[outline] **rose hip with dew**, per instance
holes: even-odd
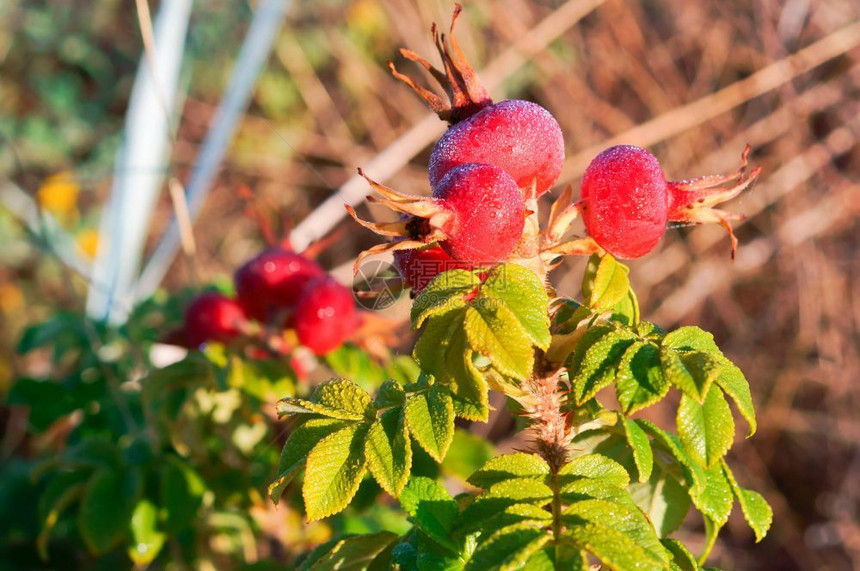
[[[715,222],[721,224],[730,236],[733,258],[738,245],[729,221],[743,219],[742,215],[726,212],[712,207],[736,196],[755,181],[761,169],[757,167],[745,178],[750,148],[743,150],[741,167],[734,173],[726,175],[712,175],[686,181],[668,182],[657,159],[647,150],[629,145],[610,147],[598,155],[587,168],[582,179],[579,209],[582,214],[587,232],[599,246],[618,258],[638,258],[650,252],[660,240],[668,222],[691,224]],[[733,183],[728,187],[722,187],[727,183]]]
[[[395,223],[369,223],[358,218],[354,210],[347,205],[348,212],[362,225],[382,235],[405,239],[374,247],[362,253],[356,262],[356,269],[365,256],[379,252],[423,248],[435,242],[456,261],[478,265],[499,263],[508,259],[516,249],[522,236],[525,222],[525,200],[515,181],[503,170],[492,165],[470,163],[455,167],[434,187],[432,197],[421,197],[402,194],[365,177],[382,198],[368,197],[372,201],[381,203],[408,216]]]
[[[450,127],[436,143],[430,156],[429,175],[431,187],[435,188],[452,168],[467,163],[481,163],[494,165],[506,171],[526,193],[528,197],[541,195],[549,190],[559,177],[564,159],[564,142],[560,126],[553,116],[541,106],[528,101],[506,100],[487,107]]]

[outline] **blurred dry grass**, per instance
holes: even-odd
[[[589,159],[610,141],[649,145],[671,179],[735,170],[745,142],[753,146],[753,162],[764,167],[759,185],[727,207],[750,216],[737,230],[741,245],[736,263],[729,262],[729,242],[719,227],[672,230],[653,255],[632,264],[632,278],[647,318],[669,328],[692,322],[714,332],[720,345],[750,378],[760,417],[760,432],[749,442],[738,442],[731,454],[740,482],[763,492],[776,509],[775,525],[765,542],[753,548],[752,535],[735,512],[714,553],[714,562],[728,569],[859,569],[860,561],[860,237],[857,216],[860,206],[860,25],[860,4],[854,0],[725,1],[643,0],[573,1],[471,0],[457,34],[478,69],[518,42],[529,53],[519,68],[515,51],[490,71],[495,94],[534,99],[552,111],[564,129],[569,158],[560,184],[574,184]],[[260,246],[258,223],[246,217],[237,187],[246,184],[254,190],[261,209],[296,223],[353,175],[355,167],[367,163],[428,115],[422,104],[387,74],[384,63],[403,45],[430,56],[429,21],[448,22],[451,1],[358,0],[342,5],[336,1],[295,5],[269,64],[267,81],[291,77],[300,112],[272,117],[273,104],[258,94],[195,232],[198,244],[194,273],[205,277],[228,271]],[[189,169],[218,99],[188,98],[172,160],[174,175]],[[344,220],[337,227],[346,237],[322,255],[328,266],[343,264],[378,239]],[[415,156],[407,156],[389,184],[406,192],[427,193],[427,146]],[[571,261],[555,274],[560,291],[575,293],[583,262]],[[560,13],[592,5],[598,6],[574,27],[560,25]],[[167,286],[184,284],[192,277],[188,265],[177,260]],[[165,194],[153,234],[157,236],[167,222],[172,205]],[[530,34],[540,23],[543,45],[529,51]],[[315,42],[324,46],[324,56],[307,48]]]

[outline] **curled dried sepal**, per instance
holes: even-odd
[[[746,171],[751,148],[748,144],[742,154],[742,164],[735,173],[724,175],[710,175],[691,180],[668,182],[669,200],[668,221],[686,224],[711,223],[720,223],[728,233],[731,241],[731,256],[734,260],[737,248],[737,241],[729,221],[745,219],[744,215],[721,210],[713,207],[737,196],[757,179],[761,171],[761,167],[754,167],[747,177]],[[726,187],[727,183],[733,186]]]
[[[493,103],[485,87],[480,83],[474,70],[465,57],[454,35],[454,27],[462,9],[461,4],[456,4],[452,17],[449,38],[439,31],[435,23],[431,27],[433,40],[443,62],[444,72],[436,68],[425,59],[408,49],[401,49],[401,53],[405,58],[420,64],[429,71],[445,90],[450,99],[450,104],[434,93],[416,84],[414,80],[397,71],[393,63],[389,61],[389,68],[393,76],[407,85],[442,119],[454,124]]]

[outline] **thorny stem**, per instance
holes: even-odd
[[[537,453],[548,463],[553,474],[557,473],[567,460],[571,437],[571,433],[567,425],[567,415],[562,412],[563,396],[559,389],[560,371],[555,371],[545,376],[537,374],[522,385],[527,395],[520,400],[525,410],[525,415],[532,420],[531,429],[534,436],[534,447]]]

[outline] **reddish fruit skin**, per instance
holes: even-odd
[[[439,244],[455,260],[476,264],[495,263],[506,260],[516,248],[522,236],[525,219],[524,198],[513,178],[500,168],[492,165],[471,163],[457,166],[449,171],[434,189],[433,196],[453,215],[452,220],[443,228],[448,238]]]
[[[297,303],[292,321],[300,343],[313,351],[316,355],[322,355],[340,346],[356,330],[357,318],[352,293],[344,286],[329,277],[309,282],[305,287]]]
[[[399,273],[417,296],[439,273],[455,269],[468,269],[471,264],[455,260],[438,245],[431,248],[420,250],[400,250],[394,252],[394,261]]]
[[[248,261],[236,271],[234,279],[237,296],[249,316],[259,321],[266,322],[278,311],[294,306],[303,288],[309,281],[325,276],[324,270],[311,260],[293,252],[279,249],[271,249],[263,252]]]
[[[446,174],[455,166],[467,163],[481,163],[494,165],[503,169],[514,179],[520,188],[529,188],[536,179],[535,195],[539,196],[548,190],[558,179],[564,159],[564,140],[559,124],[547,110],[535,103],[519,100],[506,100],[485,108],[464,120],[451,126],[435,145],[430,158],[429,171],[431,187],[435,188]]]
[[[646,150],[635,146],[624,145],[612,147],[602,152],[593,160],[584,173],[581,186],[581,209],[586,230],[599,245],[617,258],[628,259],[641,257],[651,251],[661,239],[668,221],[668,186],[663,172],[656,158]]]
[[[240,304],[235,300],[215,292],[209,292],[201,295],[194,299],[186,309],[184,329],[190,346],[197,347],[206,341],[215,341],[223,343],[227,343],[240,334],[242,328],[246,320],[246,316]]]

